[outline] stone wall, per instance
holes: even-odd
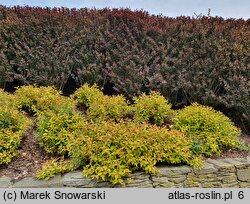
[[[239,187],[241,188],[250,187],[250,157],[246,158],[237,158],[231,159],[231,158],[215,160],[207,159],[202,170],[196,169],[185,165],[177,166],[158,166],[159,173],[155,175],[147,175],[142,172],[137,172],[131,175],[132,182],[126,185],[126,187],[158,188],[163,187],[191,187],[218,188]],[[63,175],[59,175],[48,181],[41,181],[30,177],[17,181],[11,179],[6,177],[0,178],[0,187],[41,187],[39,188],[48,187],[82,187],[89,188],[96,187],[94,188],[109,187],[125,187],[120,185],[112,185],[106,182],[83,177],[82,172],[78,172],[73,172]]]

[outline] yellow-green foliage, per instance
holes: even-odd
[[[185,163],[194,166],[200,166],[201,162],[200,158],[194,156],[190,148],[190,141],[185,137],[183,133],[176,131],[170,131],[166,129],[144,123],[139,125],[129,121],[125,122],[120,122],[119,124],[112,122],[102,122],[98,124],[92,124],[91,131],[85,132],[85,134],[76,138],[74,141],[74,147],[71,153],[73,160],[81,160],[89,161],[85,167],[83,172],[85,176],[93,178],[106,180],[107,178],[112,184],[120,183],[124,183],[124,178],[128,176],[132,172],[136,170],[143,170],[147,173],[156,173],[155,163],[162,162],[172,164]]]
[[[222,150],[222,147],[226,147],[233,148],[239,147],[238,137],[241,133],[239,129],[233,125],[229,118],[224,115],[220,112],[215,110],[210,107],[203,106],[195,103],[190,106],[186,107],[178,112],[176,116],[173,121],[172,129],[176,129],[181,131],[187,134],[193,141],[192,147],[195,153],[199,154],[200,153],[210,156],[215,153],[220,154]]]
[[[134,120],[137,122],[149,122],[157,125],[161,125],[165,122],[163,121],[170,119],[171,115],[172,115],[171,104],[169,104],[167,100],[157,92],[151,92],[150,95],[142,94],[142,95],[138,97],[134,97],[134,103],[133,107],[134,113]]]
[[[99,88],[98,89],[97,85],[90,86],[87,84],[85,84],[79,88],[71,97],[75,99],[78,103],[82,105],[86,108],[89,108],[92,102],[98,100],[103,96],[103,94]]]
[[[75,93],[70,97],[75,99],[76,100],[78,104],[83,105],[84,107],[87,111],[87,116],[90,121],[107,120],[114,120],[118,121],[126,116],[130,111],[130,109],[126,100],[123,96],[120,95],[116,96],[104,96],[100,89],[95,85],[91,86],[87,85],[89,84],[85,84],[75,92]]]
[[[97,121],[98,120],[103,120],[107,121],[108,120],[118,121],[122,119],[130,112],[130,108],[126,100],[123,96],[119,95],[117,96],[103,96],[98,98],[98,100],[93,101],[87,111],[87,115],[89,120]]]
[[[22,137],[28,127],[31,123],[24,115],[24,114],[15,109],[13,96],[5,93],[4,94],[3,90],[0,90],[0,165],[4,164],[8,164],[14,156],[16,156],[18,152],[17,149],[20,146]]]
[[[59,173],[70,171],[79,167],[84,167],[83,172],[85,176],[110,181],[114,184],[119,183],[123,184],[132,171],[142,170],[150,174],[156,173],[155,165],[159,163],[178,164],[183,163],[193,166],[200,167],[202,163],[201,154],[210,156],[215,153],[219,154],[224,147],[232,148],[241,147],[238,138],[240,132],[226,116],[219,112],[196,103],[177,112],[172,119],[173,112],[167,100],[157,92],[153,92],[149,95],[144,94],[134,99],[134,104],[129,106],[124,96],[105,96],[95,85],[91,87],[85,84],[70,98],[62,97],[60,92],[51,87],[44,87],[26,86],[18,88],[14,95],[9,95],[0,90],[0,165],[9,163],[17,153],[17,149],[21,142],[22,136],[25,132],[30,122],[20,110],[24,109],[34,113],[37,118],[37,132],[39,136],[39,143],[47,152],[57,156],[69,157],[70,161],[60,161],[50,160],[37,174],[37,178],[48,179]],[[76,102],[86,107],[87,120],[76,109]],[[170,130],[160,126],[166,121],[173,119],[173,124]],[[123,121],[132,110],[134,114],[133,120]]]
[[[15,99],[13,95],[11,94],[9,94],[3,91],[5,90],[1,89],[0,90],[0,108],[3,107],[13,107],[13,105],[15,101]]]
[[[71,161],[67,161],[61,160],[63,161],[57,161],[54,159],[52,159],[44,164],[42,168],[36,174],[36,178],[41,179],[48,180],[56,175],[56,174],[60,173],[64,173],[75,170],[74,169],[74,166],[72,162]]]
[[[36,113],[34,114],[38,117],[37,128],[37,132],[40,137],[39,139],[40,143],[48,153],[62,155],[67,155],[67,142],[70,136],[72,131],[77,128],[77,126],[82,117],[76,113],[75,108],[75,102],[70,98],[62,96],[59,91],[58,91],[52,87],[44,87],[26,86],[22,86],[16,90],[15,95],[17,103],[17,107],[20,108]]]
[[[37,128],[37,132],[40,137],[39,141],[42,147],[49,153],[56,155],[63,155],[68,156],[68,143],[73,142],[72,139],[74,136],[74,134],[78,134],[78,132],[82,130],[86,125],[85,120],[77,113],[71,109],[61,109],[56,112],[51,112],[44,114],[40,114],[38,117]]]
[[[23,86],[18,88],[15,93],[17,100],[17,104],[19,108],[22,108],[31,112],[38,113],[49,111],[56,111],[62,107],[66,107],[65,108],[69,107],[74,108],[74,101],[61,95],[59,91],[52,87],[38,87],[30,85],[31,86]]]

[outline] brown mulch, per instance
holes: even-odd
[[[39,145],[37,139],[38,137],[35,132],[36,128],[34,125],[33,127],[29,128],[23,138],[21,147],[20,148],[20,152],[12,161],[8,166],[1,166],[0,169],[0,177],[5,176],[15,179],[19,179],[30,176],[34,176],[38,170],[42,167],[44,163],[52,158],[52,156],[51,156],[44,151]],[[219,156],[214,156],[211,158],[215,159],[228,157],[226,158],[243,158],[249,156],[250,156],[250,153],[245,152],[240,150],[226,150]],[[244,142],[250,146],[250,135],[242,135],[241,138]]]
[[[44,151],[39,145],[37,140],[37,136],[35,132],[36,127],[34,126],[28,129],[22,140],[22,144],[20,148],[19,153],[12,161],[12,162],[7,165],[9,166],[4,166],[0,167],[0,177],[5,176],[15,179],[19,179],[24,177],[33,176],[36,174],[37,170],[39,170],[45,162],[51,159],[51,156]]]

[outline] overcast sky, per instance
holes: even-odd
[[[209,7],[211,10],[211,16],[221,16],[225,18],[242,18],[246,19],[250,18],[250,0],[0,0],[0,5],[11,6],[18,5],[22,5],[49,7],[64,7],[77,8],[86,7],[93,8],[91,7],[102,8],[106,7],[115,8],[119,8],[121,7],[126,8],[130,8],[133,10],[138,9],[142,9],[148,11],[152,14],[161,14],[165,16],[175,17],[181,15],[190,16],[194,16],[194,13],[207,15]]]

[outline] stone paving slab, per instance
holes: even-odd
[[[238,169],[237,172],[237,176],[240,181],[246,181],[250,182],[250,168],[246,169]]]
[[[106,182],[94,179],[91,179],[83,176],[82,171],[77,171],[75,172],[70,172],[64,175],[62,179],[62,184],[67,187],[80,187],[91,188],[95,187],[99,188],[104,187],[113,187],[108,183],[110,182]]]
[[[215,166],[213,164],[206,162],[204,162],[204,166],[203,169],[195,168],[194,169],[194,173],[199,175],[200,174],[209,174],[217,171],[217,167],[216,169]]]
[[[68,173],[63,177],[62,182],[64,186],[69,187],[78,187],[91,188],[95,187],[100,188],[105,187],[112,188],[116,187],[115,188],[125,187],[122,185],[115,185],[110,183],[110,182],[99,180],[87,178],[83,176],[82,172],[78,171],[79,172],[72,172]],[[153,186],[153,184],[151,180],[150,179],[150,175],[147,175],[141,172],[137,172],[133,174],[130,176],[131,182],[126,184],[126,187],[131,188],[129,187],[134,187],[138,188],[139,187],[148,188],[152,188]]]
[[[11,186],[12,184],[12,179],[4,176],[5,177],[0,178],[0,188],[7,188]]]
[[[235,166],[234,165],[227,162],[223,161],[223,159],[216,160],[212,159],[207,159],[206,162],[214,165],[219,171],[224,171],[233,172],[237,171],[235,169]]]
[[[15,183],[12,187],[17,188],[56,188],[63,187],[61,179],[61,175],[58,175],[53,178],[47,181],[41,180],[39,180],[33,177],[28,177],[21,180]]]
[[[220,160],[227,163],[228,163],[235,166],[237,168],[241,168],[246,166],[246,160],[238,159],[227,158]]]
[[[192,172],[193,168],[186,165],[183,165],[179,166],[159,166],[156,168],[160,171],[156,174],[159,176],[175,176],[179,174],[179,175],[184,174],[186,174]]]

